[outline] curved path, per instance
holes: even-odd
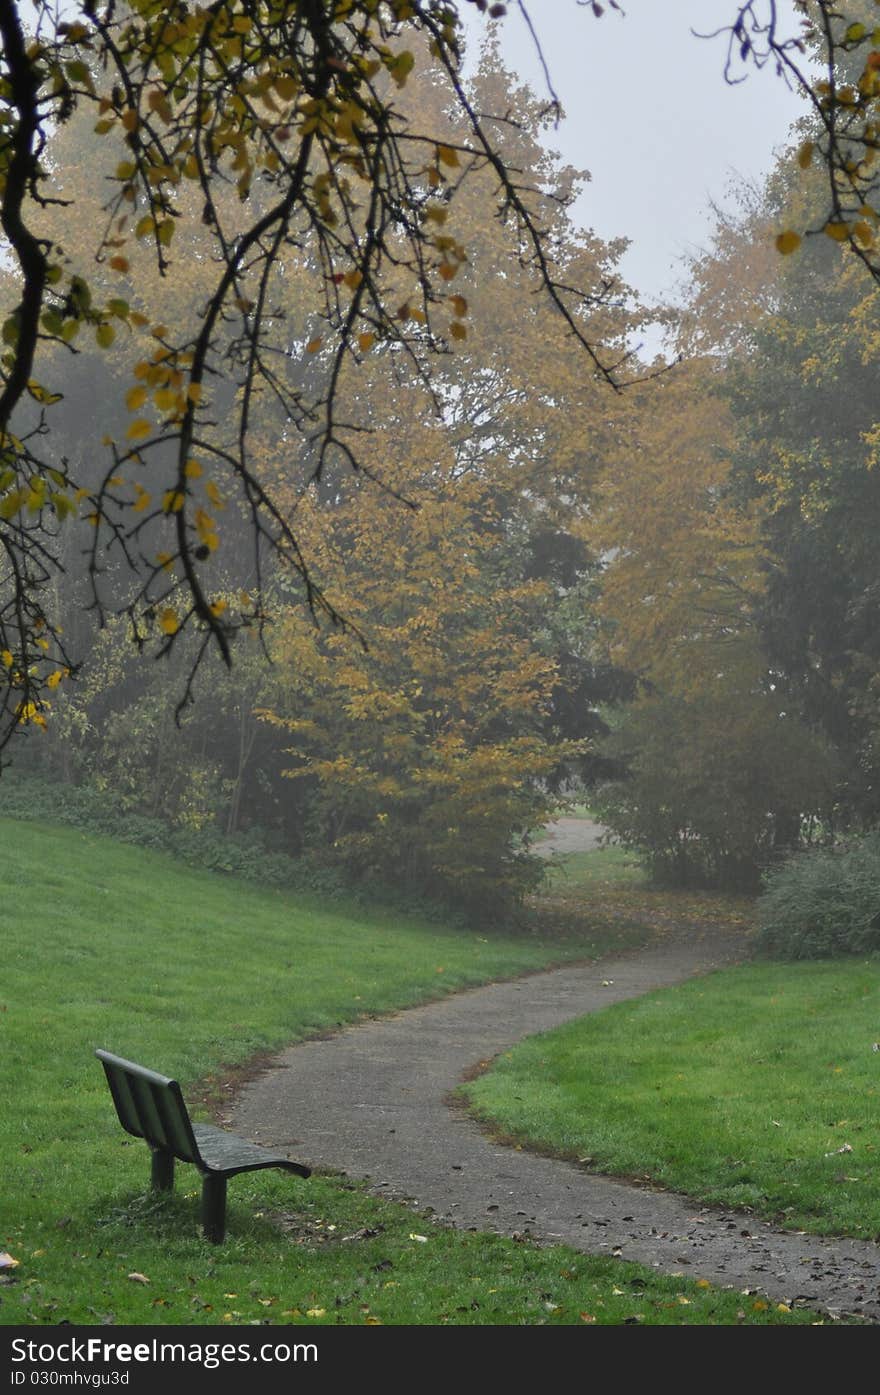
[[[380,1195],[407,1200],[453,1226],[566,1243],[586,1252],[618,1254],[628,1260],[738,1288],[762,1290],[769,1298],[880,1321],[880,1247],[867,1242],[821,1238],[780,1232],[746,1214],[707,1209],[686,1197],[593,1175],[574,1164],[506,1147],[490,1139],[464,1112],[447,1104],[447,1097],[465,1075],[523,1037],[603,1007],[736,961],[741,946],[707,932],[703,937],[601,962],[564,968],[459,993],[443,1000],[342,1030],[332,1038],[301,1043],[285,1051],[266,1072],[243,1087],[228,1119],[237,1130],[316,1165],[366,1179]]]

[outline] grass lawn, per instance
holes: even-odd
[[[646,935],[657,941],[692,927],[698,931],[708,924],[726,926],[737,935],[752,925],[753,903],[749,899],[716,893],[654,889],[637,854],[613,843],[587,852],[563,853],[551,861],[545,883],[535,900],[543,924],[555,926],[559,933],[592,934],[599,937],[635,936],[634,943],[642,943]]]
[[[174,1197],[158,1201],[147,1196],[148,1149],[119,1130],[93,1046],[102,1045],[180,1078],[192,1099],[222,1067],[313,1032],[474,983],[599,951],[599,942],[480,935],[401,917],[329,907],[186,868],[164,857],[67,829],[3,820],[2,974],[0,989],[0,1154],[3,1160],[0,1247],[19,1263],[0,1272],[0,1324],[445,1323],[666,1323],[809,1322],[811,1314],[784,1312],[677,1278],[560,1248],[543,1249],[491,1236],[446,1231],[404,1207],[377,1202],[352,1183],[318,1175],[307,1181],[265,1172],[235,1178],[230,1187],[227,1241],[212,1247],[199,1236],[196,1171],[181,1166]]]
[[[520,1044],[466,1090],[477,1113],[502,1131],[565,1156],[585,1159],[597,1171],[651,1179],[709,1203],[746,1208],[795,1229],[872,1238],[880,1237],[880,1057],[871,1047],[880,1036],[880,961],[747,965],[611,1008]]]

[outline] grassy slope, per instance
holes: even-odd
[[[584,953],[587,945],[485,937],[394,917],[355,915],[188,870],[163,857],[66,830],[0,820],[4,876],[0,915],[4,968],[0,998],[0,1148],[4,1174],[0,1210],[0,1246],[20,1263],[0,1278],[0,1323],[212,1323],[228,1322],[615,1323],[635,1316],[652,1323],[806,1321],[810,1315],[779,1313],[692,1284],[556,1248],[543,1250],[493,1237],[447,1233],[400,1207],[379,1204],[353,1185],[315,1176],[306,1183],[268,1172],[239,1178],[231,1185],[227,1243],[212,1248],[198,1235],[195,1173],[182,1167],[174,1199],[159,1204],[145,1195],[148,1153],[119,1130],[92,1047],[101,1044],[144,1061],[189,1083],[262,1048],[468,983]]]
[[[494,1069],[467,1089],[478,1112],[509,1133],[568,1156],[589,1157],[597,1171],[645,1176],[714,1204],[745,1207],[798,1228],[876,1238],[880,1233],[880,1148],[876,1128],[880,1083],[880,1059],[871,1046],[880,1033],[880,962],[747,965],[612,1008],[521,1044],[498,1061]]]

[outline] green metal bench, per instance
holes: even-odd
[[[195,1165],[202,1175],[201,1219],[206,1238],[218,1244],[224,1239],[227,1179],[239,1173],[269,1168],[282,1168],[307,1179],[312,1173],[308,1167],[212,1126],[192,1123],[178,1082],[99,1048],[94,1054],[101,1060],[121,1126],[129,1133],[146,1141],[152,1152],[151,1187],[156,1190],[173,1189],[175,1159]]]

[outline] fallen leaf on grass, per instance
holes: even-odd
[[[408,1238],[412,1241],[423,1243],[427,1243],[427,1238],[426,1236],[414,1233],[409,1233]]]
[[[127,1275],[128,1280],[143,1284],[149,1284],[150,1280],[147,1276],[134,1270]]]
[[[315,1308],[307,1309],[306,1316],[312,1318],[319,1318],[326,1315],[326,1308]]]
[[[19,1266],[19,1261],[6,1252],[0,1252],[0,1271],[11,1269]]]
[[[847,1143],[845,1143],[840,1147],[824,1154],[825,1157],[830,1157],[839,1154],[844,1154],[853,1152],[852,1146]]]

